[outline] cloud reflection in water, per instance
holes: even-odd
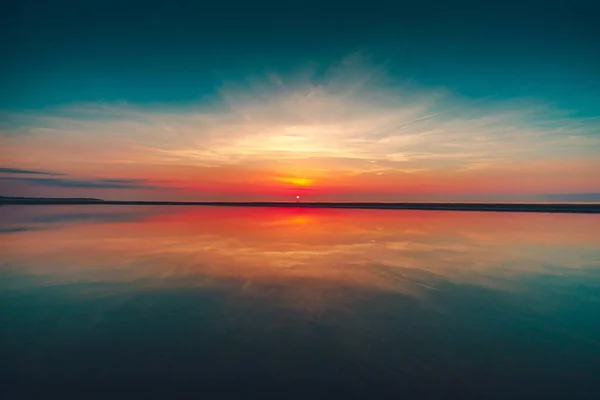
[[[249,208],[131,207],[83,206],[60,209],[19,207],[16,212],[2,211],[4,237],[0,246],[4,269],[33,275],[51,285],[72,282],[101,282],[124,283],[137,288],[210,287],[225,290],[235,296],[261,297],[286,307],[313,310],[339,305],[368,293],[390,293],[412,296],[424,296],[446,283],[470,284],[505,290],[519,290],[519,278],[533,274],[561,274],[564,268],[585,270],[597,265],[599,254],[593,245],[600,242],[600,219],[596,216],[414,211]]]

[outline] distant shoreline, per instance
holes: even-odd
[[[24,198],[0,198],[0,205],[137,205],[160,206],[218,206],[241,207],[278,207],[303,208],[367,209],[404,210],[435,210],[460,211],[524,212],[571,213],[600,213],[600,204],[547,203],[415,203],[409,202],[387,203],[365,202],[298,202],[188,202],[166,201],[113,201],[96,199]]]

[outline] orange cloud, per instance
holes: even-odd
[[[356,192],[372,200],[407,200],[406,195],[502,193],[521,193],[535,190],[553,193],[577,190],[585,194],[600,190],[594,171],[598,166],[600,119],[571,117],[564,112],[531,102],[517,101],[470,100],[451,93],[388,84],[381,69],[356,56],[351,56],[318,78],[287,79],[271,75],[258,85],[226,86],[211,103],[191,104],[179,109],[142,108],[131,105],[83,105],[6,116],[8,130],[0,134],[0,164],[9,167],[58,171],[74,175],[73,179],[112,177],[127,179],[148,179],[166,181],[188,190],[161,194],[176,199],[217,199],[227,195],[236,198],[272,200],[289,195],[280,184],[319,189],[314,194]]]

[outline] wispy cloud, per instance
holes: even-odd
[[[151,181],[143,179],[90,179],[86,180],[74,179],[50,178],[10,177],[0,177],[0,180],[17,182],[21,183],[64,188],[84,188],[97,189],[97,188],[110,189],[166,189],[166,187],[154,185]]]
[[[503,171],[533,177],[542,173],[536,166],[545,159],[557,165],[564,161],[567,166],[552,178],[567,182],[569,174],[581,176],[581,168],[571,168],[572,160],[580,160],[586,172],[599,164],[600,144],[600,120],[596,118],[580,119],[533,100],[468,99],[442,89],[426,89],[407,84],[396,84],[386,77],[385,69],[371,64],[361,55],[352,55],[337,65],[323,71],[291,77],[271,73],[239,85],[224,85],[219,97],[211,101],[175,109],[167,106],[141,107],[125,104],[90,104],[54,109],[44,113],[12,115],[5,118],[8,128],[0,139],[11,151],[0,160],[15,165],[41,165],[39,161],[44,158],[61,167],[94,170],[112,168],[136,172],[145,168],[167,170],[180,166],[202,171],[202,179],[207,180],[218,176],[220,181],[234,183],[251,169],[271,170],[275,181],[282,172],[303,179],[335,174],[341,177],[382,177],[389,183],[403,176],[430,178],[435,175],[460,179],[482,173]],[[142,183],[125,182],[47,180],[38,184],[89,187],[112,187],[135,186]],[[190,174],[178,169],[174,179],[194,179]]]
[[[5,167],[0,167],[0,174],[12,174],[23,175],[54,175],[58,176],[61,175],[65,175],[63,174],[49,171],[33,170]]]
[[[539,196],[548,201],[578,202],[600,202],[600,191],[595,193],[567,193],[545,194]]]

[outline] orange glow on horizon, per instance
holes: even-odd
[[[307,186],[311,185],[314,181],[315,180],[307,178],[287,177],[279,177],[275,179],[280,182],[294,184],[292,185],[303,186]]]

